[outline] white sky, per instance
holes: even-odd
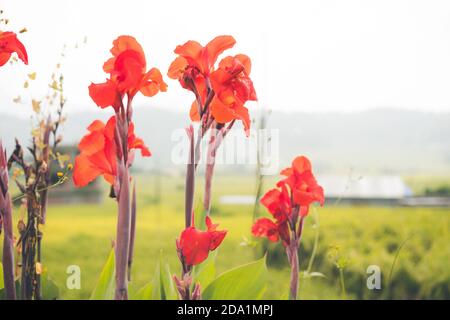
[[[120,1],[106,0],[98,1],[2,0],[1,7],[11,22],[8,28],[15,31],[27,26],[28,32],[19,36],[29,51],[30,66],[16,65],[0,69],[0,112],[30,111],[24,106],[16,106],[10,102],[20,93],[25,74],[36,70],[38,77],[33,86],[33,93],[37,98],[47,91],[46,85],[64,44],[72,45],[87,35],[88,43],[80,49],[69,51],[63,65],[70,112],[92,110],[97,109],[89,97],[87,88],[91,81],[102,82],[106,76],[102,70],[102,64],[108,58],[112,40],[123,33],[135,36],[142,45],[146,54],[149,67],[157,66],[165,74],[170,63],[174,58],[173,49],[187,40],[197,40],[204,44],[216,35],[231,34],[237,39],[237,45],[230,53],[246,52],[253,60],[252,76],[261,104],[276,110],[293,111],[356,111],[377,107],[394,107],[436,111],[450,111],[450,1],[379,0],[369,1],[358,0],[264,1],[225,0],[221,1],[140,1],[132,0]],[[166,78],[170,91],[153,98],[138,97],[135,105],[151,105],[183,111],[188,111],[192,96],[180,88],[177,82]]]

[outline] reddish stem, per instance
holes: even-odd
[[[203,205],[207,216],[209,216],[211,206],[212,182],[214,171],[217,151],[225,137],[231,129],[235,121],[233,120],[228,126],[221,129],[220,130],[214,129],[211,130],[211,134],[210,141],[208,145],[206,169],[205,172],[205,188],[204,201]]]
[[[136,183],[134,182],[132,194],[131,211],[131,217],[130,236],[130,240],[128,256],[128,281],[131,281],[131,268],[133,260],[134,248],[135,237],[136,229],[136,215],[137,211],[136,192]]]
[[[211,207],[211,198],[212,182],[215,164],[216,152],[218,147],[217,143],[217,139],[216,130],[211,130],[211,134],[207,152],[207,160],[205,172],[205,181],[204,200],[203,205],[207,216],[209,216]]]
[[[298,254],[298,246],[296,242],[291,240],[291,245],[286,249],[289,250],[288,256],[291,267],[290,289],[289,299],[292,300],[297,300],[298,284],[299,267]]]
[[[128,298],[127,289],[127,268],[129,256],[130,236],[130,215],[131,211],[130,208],[129,179],[128,170],[122,162],[118,165],[120,189],[118,196],[118,219],[116,241],[116,248],[115,252],[116,256],[116,283],[115,300],[125,300]]]
[[[118,217],[115,254],[116,283],[115,300],[128,300],[128,268],[130,244],[131,208],[130,197],[130,181],[128,157],[128,128],[131,115],[131,98],[128,97],[127,111],[122,107],[116,115],[116,125],[115,136],[117,156],[117,166],[116,193],[118,204]]]
[[[11,300],[16,300],[16,293],[14,279],[14,248],[13,231],[12,210],[11,199],[8,190],[8,174],[6,156],[5,151],[0,140],[0,213],[3,218],[4,231],[3,252],[2,265],[3,263],[3,275],[6,299]]]
[[[297,300],[298,289],[299,285],[299,265],[298,252],[300,244],[302,233],[304,221],[304,217],[302,216],[298,225],[298,230],[295,230],[295,226],[291,231],[291,241],[289,245],[286,249],[287,250],[288,260],[291,266],[290,290],[289,297],[290,300]]]
[[[186,228],[190,227],[192,222],[191,220],[193,208],[193,204],[195,189],[195,158],[194,135],[194,130],[192,126],[187,129],[187,133],[189,138],[190,147],[189,156],[187,167],[186,181],[185,202],[185,224]]]

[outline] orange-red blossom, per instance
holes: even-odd
[[[222,242],[227,232],[226,230],[217,231],[217,224],[213,224],[209,216],[207,216],[206,221],[207,231],[201,231],[197,229],[193,225],[183,230],[179,238],[176,242],[178,253],[181,261],[187,268],[201,263],[208,257],[210,251],[215,250]]]
[[[92,83],[89,87],[89,94],[94,101],[99,107],[104,108],[111,106],[117,111],[123,106],[123,99],[126,95],[130,101],[139,91],[146,96],[150,97],[156,95],[159,91],[166,92],[167,86],[162,77],[160,71],[156,68],[147,69],[145,54],[141,46],[134,37],[128,36],[120,36],[113,42],[113,46],[110,51],[113,56],[104,63],[103,70],[109,74],[109,78],[103,83],[96,84]]]
[[[310,162],[305,156],[299,156],[294,159],[291,166],[281,171],[281,175],[286,177],[277,183],[277,188],[271,189],[262,197],[261,202],[268,210],[275,219],[261,218],[256,220],[252,228],[253,235],[260,237],[266,237],[271,241],[276,242],[281,238],[283,245],[288,246],[291,240],[290,229],[295,226],[298,215],[303,218],[308,214],[310,205],[314,202],[319,202],[322,206],[324,202],[324,193],[323,189],[317,182],[312,172],[312,167]]]
[[[114,184],[117,173],[117,148],[114,135],[116,124],[116,117],[113,115],[105,125],[102,121],[96,120],[88,127],[88,133],[83,137],[78,146],[80,153],[75,159],[75,165],[73,175],[74,182],[77,187],[81,187],[85,186],[99,176],[103,176],[106,181],[112,185]],[[145,145],[142,139],[135,136],[134,131],[134,124],[131,122],[128,129],[128,148],[130,160],[132,160],[133,154],[133,150],[139,149],[142,156],[147,157],[152,156],[149,150]],[[128,161],[130,166],[132,161]]]
[[[250,126],[250,121],[248,110],[244,104],[248,101],[256,101],[257,99],[252,80],[250,79],[251,63],[249,56],[241,54],[234,56],[228,56],[221,60],[216,69],[215,64],[218,57],[226,50],[233,47],[236,42],[232,36],[217,36],[204,47],[196,41],[189,41],[175,48],[174,52],[179,55],[169,67],[168,76],[173,79],[178,79],[183,88],[194,92],[196,98],[191,106],[190,114],[191,120],[196,121],[205,120],[207,123],[209,119],[203,119],[204,115],[209,116],[219,124],[225,124],[235,120],[241,120],[247,133]]]

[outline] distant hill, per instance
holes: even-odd
[[[281,166],[287,164],[295,155],[302,154],[308,155],[313,161],[316,170],[325,173],[336,173],[345,174],[352,170],[363,173],[406,174],[450,174],[450,113],[437,114],[393,109],[377,109],[356,113],[292,113],[270,112],[268,119],[268,127],[279,129]],[[137,161],[136,167],[155,167],[166,170],[184,170],[184,167],[172,165],[171,154],[174,143],[171,139],[173,130],[186,127],[189,122],[187,114],[177,113],[149,107],[135,109],[134,117],[138,135],[144,139],[154,154],[151,160]],[[95,118],[107,119],[107,112],[70,115],[64,127],[63,135],[66,144],[75,144],[85,131],[88,124]],[[24,120],[8,115],[1,115],[0,135],[8,147],[12,147],[14,137],[27,141],[31,120]],[[249,167],[234,166],[233,170],[249,169]],[[218,170],[224,169],[219,166]]]

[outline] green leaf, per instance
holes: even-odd
[[[3,268],[2,264],[0,262],[0,300],[6,300],[6,293],[4,287]],[[15,280],[16,294],[17,297],[20,297],[20,284],[19,280]]]
[[[161,291],[163,294],[161,298],[164,300],[176,300],[177,298],[177,294],[171,272],[170,273],[170,268],[167,262],[162,263],[164,262],[161,261],[160,266],[161,270],[160,268]]]
[[[115,258],[114,247],[110,253],[106,262],[101,272],[100,276],[94,289],[91,295],[90,300],[112,300],[114,297],[114,289],[115,267]]]
[[[131,300],[152,300],[153,289],[153,285],[152,283],[148,283],[148,284],[141,288],[136,294],[131,297]]]
[[[0,264],[0,289],[4,288],[4,282],[3,271],[3,267],[1,263]]]
[[[172,277],[168,263],[163,259],[162,250],[160,256],[157,263],[155,274],[153,281],[153,291],[152,296],[154,300],[177,300],[177,293]]]
[[[152,288],[153,286],[152,293],[152,299],[150,300],[163,300],[162,298],[163,294],[161,286],[161,270],[160,266],[161,262],[160,259],[158,259],[157,264],[155,271],[154,277],[152,283]]]
[[[206,211],[202,210],[202,206],[200,203],[202,203],[200,200],[198,207],[195,211],[196,213],[194,216],[194,223],[195,227],[199,230],[205,230],[206,228],[205,217],[206,219]]]
[[[41,294],[43,300],[55,300],[59,298],[60,292],[59,288],[53,280],[49,277],[48,273],[45,269],[41,275]],[[0,284],[0,300],[4,300],[6,299],[5,295],[5,291],[3,283],[3,271],[0,263],[0,275],[1,279]],[[16,279],[15,283],[16,289],[16,296],[20,298],[20,281]]]
[[[264,256],[264,258],[248,264],[240,266],[225,272],[215,279],[204,291],[201,297],[206,300],[254,300],[261,299],[265,291],[267,284],[267,270]]]
[[[194,267],[193,274],[193,283],[200,283],[201,288],[205,288],[215,279],[216,275],[216,269],[215,265],[217,254],[217,250],[210,254],[209,256],[204,262]]]
[[[45,300],[55,300],[59,298],[60,292],[58,287],[54,281],[49,277],[47,272],[44,271],[41,275],[41,289],[42,299]]]
[[[16,293],[16,297],[20,297],[21,288],[20,287],[20,281],[18,280],[15,281]],[[4,288],[0,288],[0,300],[6,300],[6,293]]]

